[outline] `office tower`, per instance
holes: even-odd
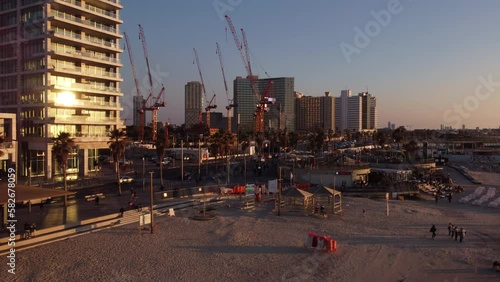
[[[109,134],[111,130],[124,128],[123,121],[120,117],[121,106],[119,100],[123,95],[119,87],[122,80],[118,72],[122,66],[118,55],[123,51],[119,46],[119,41],[122,36],[118,28],[122,22],[119,16],[119,10],[123,8],[119,1],[89,0],[84,2],[59,0],[47,1],[32,1],[2,0],[0,10],[0,103],[3,107],[0,111],[17,114],[17,130],[19,138],[19,153],[18,176],[27,176],[29,166],[32,174],[49,179],[53,177],[61,178],[62,172],[52,153],[53,139],[63,132],[71,133],[77,148],[68,156],[67,171],[71,178],[86,176],[89,172],[98,170],[97,162],[99,149],[109,148]]]
[[[376,98],[369,93],[367,92],[363,92],[358,95],[359,96],[360,96],[362,100],[362,109],[361,107],[362,115],[362,130],[369,131],[376,130],[377,128],[377,111]]]
[[[264,115],[264,126],[265,130],[272,129],[277,129],[281,126],[282,131],[285,127],[289,131],[295,130],[295,110],[294,103],[295,99],[294,88],[294,77],[285,77],[260,79],[256,76],[254,76],[256,86],[262,98],[268,89],[267,95],[272,98],[276,98],[276,103],[269,106]],[[258,100],[252,92],[251,83],[248,78],[237,77],[233,82],[234,94],[234,99],[238,106],[234,111],[239,131],[244,132],[253,132],[254,128],[254,115]]]
[[[141,110],[144,104],[144,100],[143,96],[141,96],[135,95],[137,96],[133,96],[133,125],[137,127],[141,126],[140,123],[139,111]],[[141,122],[145,123],[145,119]],[[142,124],[142,126],[145,126],[145,124]]]
[[[202,86],[201,82],[195,81],[190,81],[185,86],[185,126],[188,128],[201,121],[201,115],[203,111],[203,101]]]

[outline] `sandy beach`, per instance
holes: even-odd
[[[143,281],[362,281],[499,281],[500,275],[492,270],[492,261],[500,258],[500,209],[474,206],[441,200],[438,204],[431,201],[390,201],[390,215],[386,216],[386,201],[343,197],[344,213],[326,218],[285,214],[279,217],[273,213],[273,203],[262,203],[253,211],[244,211],[225,205],[219,205],[214,213],[218,217],[212,221],[194,221],[188,218],[198,211],[194,209],[178,211],[175,217],[158,217],[154,235],[145,230],[140,234],[136,225],[108,229],[23,251],[18,253],[17,272],[15,276],[3,271],[0,277],[1,281],[135,281],[139,279]],[[337,249],[333,254],[304,247],[308,231],[333,237],[337,242]],[[447,226],[449,222],[465,228],[467,232],[463,244],[453,240],[448,236]],[[432,241],[429,229],[435,223],[438,230],[436,239]],[[362,211],[363,207],[367,211],[364,217]],[[466,194],[457,195],[457,199]]]

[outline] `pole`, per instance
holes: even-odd
[[[389,216],[389,193],[386,193],[386,216]]]
[[[29,180],[29,184],[27,185],[31,186],[32,182],[31,183],[32,178],[30,177],[32,177],[31,168],[31,160],[30,162],[30,166],[28,168]]]
[[[183,183],[184,179],[184,162],[183,145],[183,140],[181,140],[181,180]]]
[[[142,179],[142,191],[146,190],[145,189],[145,157],[142,158],[143,164]]]
[[[246,156],[244,153],[244,176],[245,186],[247,182],[247,167],[246,160]]]
[[[229,184],[230,180],[229,181],[230,175],[229,171],[230,169],[230,164],[229,157],[230,156],[226,155],[227,167],[227,173],[226,184]]]
[[[150,231],[151,229],[151,234],[153,234],[153,224],[154,226],[153,219],[153,173],[155,172],[151,171],[150,174],[150,208],[151,226]]]
[[[196,177],[200,177],[201,173],[201,161],[202,163],[201,156],[201,140],[199,140],[198,145],[198,176]]]
[[[282,169],[283,168],[279,167],[278,178],[278,216],[282,215],[281,214],[281,201],[282,183]]]

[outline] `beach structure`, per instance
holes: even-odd
[[[309,191],[313,196],[313,204],[316,205],[316,204],[323,205],[329,208],[325,211],[328,213],[338,213],[342,211],[342,197],[341,192],[325,186],[324,185],[320,185],[310,189]]]

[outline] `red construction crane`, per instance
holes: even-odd
[[[148,55],[146,41],[143,28],[139,23],[139,36],[142,42],[143,49],[147,67],[150,88],[148,98],[143,101],[142,109],[143,115],[145,111],[152,111],[152,142],[155,143],[157,136],[157,112],[159,107],[165,107],[165,101],[159,102],[165,92],[165,88],[162,84],[162,88],[157,96],[153,96],[154,87],[153,84]],[[140,131],[144,132],[144,127],[142,123]]]
[[[139,122],[139,140],[142,142],[144,139],[144,114],[143,105],[144,99],[142,95],[141,94],[139,84],[137,77],[135,66],[133,58],[133,55],[129,40],[127,35],[124,31],[125,42],[126,40],[126,45],[130,61],[134,79],[135,85],[136,87],[137,97],[140,97],[141,101],[141,106],[138,110]],[[136,102],[135,100],[134,103]]]
[[[235,102],[234,104],[234,99],[230,99],[229,97],[229,93],[226,79],[225,75],[223,62],[221,50],[219,45],[217,41],[216,44],[217,47],[216,52],[219,56],[219,58],[224,84],[228,105],[226,106],[227,112],[227,129],[230,134],[232,130],[232,127],[231,108],[235,108],[238,106]]]
[[[206,101],[207,106],[205,107],[206,115],[206,123],[208,128],[210,129],[210,110],[213,109],[217,108],[217,106],[215,103],[215,92],[214,94],[210,101],[207,99],[205,86],[202,74],[201,67],[201,66],[197,52],[195,48],[193,48],[195,59],[198,69],[202,85],[203,97]],[[201,111],[200,113],[200,123],[201,121]]]

